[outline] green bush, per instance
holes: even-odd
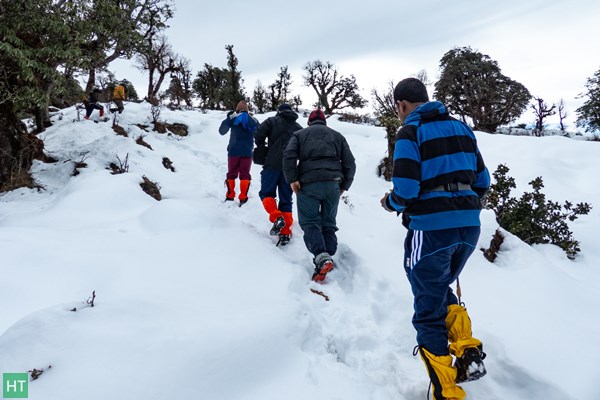
[[[587,215],[592,207],[587,203],[580,203],[574,206],[572,202],[566,201],[563,205],[546,199],[545,195],[540,191],[544,186],[541,176],[528,183],[533,187],[533,192],[526,192],[518,199],[510,196],[511,190],[516,188],[515,179],[507,175],[509,168],[501,163],[493,174],[496,183],[492,184],[486,200],[486,208],[495,210],[497,221],[501,227],[515,235],[528,244],[535,244],[552,243],[563,249],[569,259],[574,259],[576,255],[580,251],[579,242],[574,239],[566,221],[575,221],[579,215]]]

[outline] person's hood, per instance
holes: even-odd
[[[437,101],[431,101],[421,105],[414,110],[409,114],[404,122],[404,126],[413,123],[418,123],[422,117],[431,118],[437,115],[446,114],[447,111],[445,107],[441,102]]]
[[[279,111],[278,110],[277,115],[280,116],[285,119],[293,122],[297,120],[298,118],[298,114],[294,111],[290,109],[284,109],[286,110]]]

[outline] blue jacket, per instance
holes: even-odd
[[[409,114],[402,127],[396,135],[393,176],[393,192],[388,198],[388,206],[403,214],[404,223],[411,229],[420,230],[435,230],[480,225],[479,217],[481,208],[480,198],[488,191],[490,183],[490,176],[477,146],[475,135],[467,125],[449,116],[443,104],[437,101],[431,101],[423,104]],[[470,190],[447,191],[443,190],[432,190],[451,183],[461,183],[472,186]]]
[[[259,125],[258,121],[247,113],[243,111],[239,114],[233,113],[223,120],[219,128],[219,133],[223,135],[227,134],[231,128],[231,133],[228,147],[227,148],[229,157],[251,157],[254,143],[253,133]]]

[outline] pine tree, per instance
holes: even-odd
[[[292,83],[291,76],[288,70],[288,66],[283,66],[280,70],[274,83],[269,86],[269,91],[268,95],[269,107],[272,111],[276,111],[281,104],[290,102],[290,87]]]
[[[235,109],[238,102],[246,98],[242,85],[241,71],[238,70],[238,60],[233,51],[233,45],[226,45],[225,48],[227,52],[227,61],[228,69],[225,70],[226,78],[222,96],[223,105],[227,109]]]
[[[258,80],[254,90],[252,98],[252,102],[258,113],[264,113],[267,109],[268,105],[268,101],[266,91],[260,80]]]
[[[594,73],[594,77],[588,78],[585,86],[588,92],[583,95],[583,97],[587,97],[587,99],[582,106],[577,109],[576,112],[578,117],[576,123],[580,127],[585,127],[586,132],[591,132],[596,130],[600,130],[600,69]]]

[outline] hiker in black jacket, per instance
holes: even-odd
[[[342,134],[328,127],[325,116],[320,109],[312,111],[308,119],[309,126],[295,133],[290,140],[283,154],[283,170],[286,179],[297,196],[298,215],[300,225],[304,232],[304,240],[307,248],[314,256],[315,271],[312,278],[315,282],[321,282],[334,267],[332,257],[337,250],[336,219],[339,200],[343,192],[349,189],[353,181],[356,167],[354,158],[346,140]]]
[[[259,192],[259,196],[265,209],[269,215],[269,220],[273,225],[270,232],[272,236],[279,235],[278,245],[288,245],[292,232],[293,217],[292,210],[292,189],[285,179],[282,169],[282,162],[283,152],[292,134],[303,127],[296,122],[298,115],[288,104],[281,104],[276,115],[268,118],[262,122],[254,133],[256,148],[254,152],[254,162],[264,167],[261,173],[261,188]],[[279,192],[279,204],[275,201]]]
[[[95,85],[92,90],[84,100],[83,102],[86,110],[86,114],[84,117],[85,120],[88,120],[95,109],[99,110],[99,116],[103,118],[104,112],[104,107],[99,104],[99,97],[102,91]]]

